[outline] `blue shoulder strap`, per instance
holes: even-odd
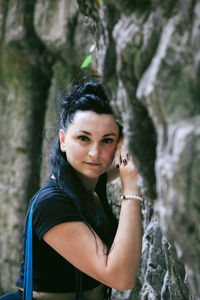
[[[33,208],[36,201],[39,195],[43,192],[52,189],[50,188],[45,188],[37,193],[31,205],[31,206],[28,217],[26,245],[25,254],[24,274],[23,295],[23,300],[33,300],[33,283],[32,281],[33,269],[32,246],[32,228]],[[80,271],[76,269],[77,274],[76,275],[77,292],[76,296],[76,300],[84,300],[82,293],[82,275]]]
[[[33,288],[32,277],[33,270],[32,272],[33,265],[32,252],[32,224],[33,208],[37,198],[40,194],[41,193],[50,189],[52,188],[45,188],[37,193],[33,201],[29,212],[27,228],[27,234],[26,243],[25,256],[24,275],[23,294],[23,300],[32,300],[32,292]]]

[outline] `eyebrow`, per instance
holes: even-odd
[[[116,134],[111,132],[112,133],[108,133],[104,135],[103,136],[103,137],[112,136],[116,136]],[[84,133],[90,136],[91,136],[91,133],[83,130],[81,130],[76,133],[80,132]]]

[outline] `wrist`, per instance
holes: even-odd
[[[135,189],[131,188],[133,189],[124,189],[123,195],[124,194],[125,195],[129,195],[142,196],[138,188],[133,188]]]
[[[137,200],[138,202],[138,200],[142,202],[143,202],[144,198],[140,196],[134,195],[130,195],[126,194],[125,196],[125,194],[123,195],[119,198],[123,201],[124,200]]]

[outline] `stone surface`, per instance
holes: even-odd
[[[19,266],[21,247],[21,240],[22,226],[29,198],[32,193],[39,185],[40,154],[41,148],[41,138],[40,133],[44,125],[44,115],[47,92],[50,81],[50,65],[45,62],[40,56],[42,56],[44,49],[35,36],[31,26],[26,19],[30,15],[26,15],[25,2],[19,1],[10,1],[9,4],[2,0],[2,6],[5,14],[2,13],[2,35],[0,53],[0,66],[1,64],[0,79],[1,83],[0,90],[0,122],[1,126],[0,135],[0,153],[1,157],[0,172],[0,184],[1,196],[0,201],[1,205],[0,216],[0,289],[5,291],[13,287],[16,279]],[[43,66],[49,68],[48,76],[39,66],[39,62],[43,63]],[[32,35],[32,40],[26,39],[27,35]]]
[[[98,70],[103,78],[117,116],[123,124],[131,151],[135,158],[135,162],[142,176],[142,183],[144,194],[152,204],[153,214],[144,227],[143,248],[141,267],[138,278],[138,285],[131,295],[129,299],[196,299],[200,297],[199,284],[200,269],[199,264],[199,181],[199,117],[200,113],[199,90],[199,25],[200,1],[187,1],[172,2],[146,1],[134,1],[132,5],[126,1],[117,1],[101,2],[95,17],[85,10],[85,14],[90,16],[95,21],[99,45],[98,52]],[[92,1],[84,1],[84,7],[92,6]]]

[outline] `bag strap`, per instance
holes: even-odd
[[[43,192],[52,189],[50,188],[46,188],[42,190],[41,190],[36,194],[31,206],[28,217],[27,233],[26,242],[25,256],[24,273],[23,293],[23,300],[32,300],[32,295],[33,287],[32,278],[33,270],[32,272],[33,267],[32,248],[32,227],[33,209],[34,205],[39,195]]]
[[[23,300],[33,300],[33,280],[32,282],[33,274],[33,266],[32,245],[32,240],[33,214],[33,208],[36,201],[39,195],[43,192],[52,189],[50,188],[46,188],[42,190],[41,190],[36,194],[31,206],[28,217],[27,232],[26,243],[25,256],[24,273],[23,294]],[[84,300],[83,296],[82,281],[82,272],[76,268],[75,267],[76,275],[76,289],[77,291],[76,296],[76,300]]]

